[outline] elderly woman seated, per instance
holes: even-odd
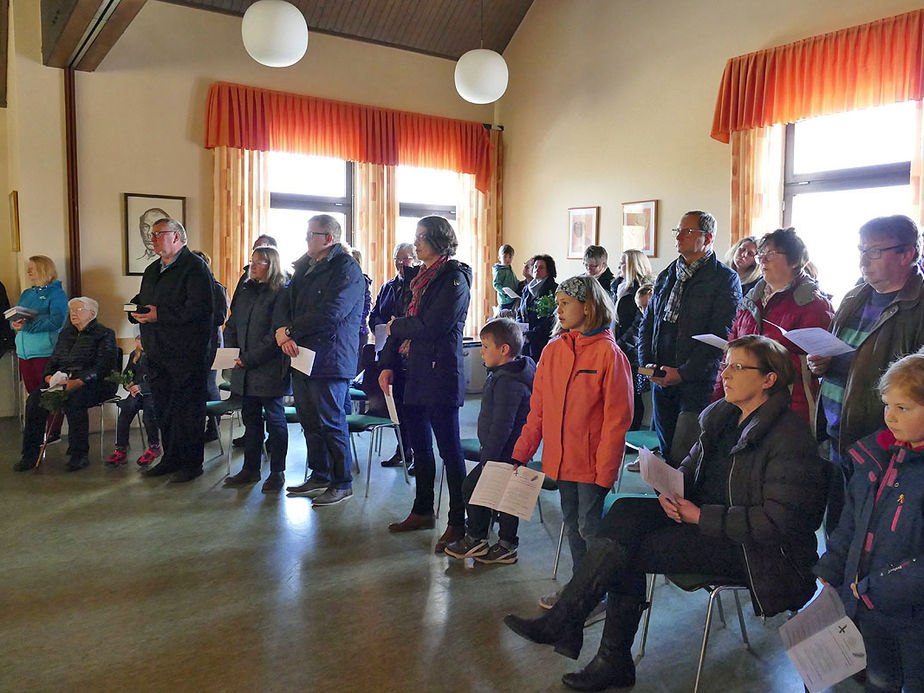
[[[98,302],[90,298],[80,297],[68,301],[69,320],[58,336],[57,344],[43,371],[45,388],[59,380],[66,394],[63,400],[62,410],[67,418],[69,430],[68,463],[68,471],[76,471],[88,466],[88,408],[113,395],[117,386],[104,380],[117,366],[117,348],[114,331],[97,323]],[[13,466],[15,471],[26,471],[36,466],[44,434],[44,427],[48,414],[41,401],[43,390],[40,386],[30,393],[26,405],[21,460]]]
[[[755,613],[766,616],[802,607],[816,591],[811,567],[817,559],[815,533],[825,509],[826,472],[806,422],[789,408],[789,387],[796,373],[787,349],[767,337],[752,335],[729,342],[722,367],[725,397],[706,408],[700,416],[702,435],[680,467],[685,479],[683,498],[624,498],[616,501],[604,519],[594,543],[554,608],[540,618],[529,620],[510,615],[504,621],[516,633],[535,642],[553,644],[558,653],[576,659],[582,647],[582,631],[585,618],[607,591],[606,621],[598,653],[583,670],[563,676],[564,685],[577,690],[594,691],[634,685],[635,669],[630,651],[643,609],[646,573],[697,573],[722,576],[749,587]]]

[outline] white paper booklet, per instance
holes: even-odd
[[[375,352],[378,353],[384,348],[388,336],[387,331],[387,324],[383,323],[378,325],[374,328],[375,348]]]
[[[472,504],[490,508],[516,516],[526,521],[531,519],[545,475],[540,472],[521,466],[515,468],[510,464],[492,461],[487,461],[470,499]]]
[[[387,392],[383,393],[385,397],[386,404],[390,420],[395,423],[400,423],[395,402],[393,391],[393,385],[389,385]]]
[[[316,352],[313,351],[305,347],[298,346],[299,351],[297,356],[291,358],[291,367],[307,375],[310,375],[312,370]]]
[[[693,339],[697,340],[714,347],[724,351],[727,345],[727,341],[713,334],[701,334],[699,335],[693,335]]]
[[[810,355],[825,357],[835,356],[851,352],[855,349],[826,330],[818,327],[802,328],[788,331],[773,322],[766,320],[764,322],[773,326],[780,330],[784,337]]]
[[[218,348],[210,370],[216,370],[231,369],[235,367],[235,359],[239,358],[240,352],[240,348]]]
[[[811,693],[816,693],[832,686],[866,667],[866,654],[861,634],[850,618],[846,616],[844,607],[835,589],[826,585],[819,596],[779,629],[787,654]]]
[[[639,463],[642,479],[660,493],[672,499],[682,499],[684,495],[684,481],[682,472],[678,469],[674,468],[655,455],[648,449],[644,447],[639,450]]]
[[[516,299],[521,297],[515,291],[509,287],[503,287],[503,293],[509,297]]]

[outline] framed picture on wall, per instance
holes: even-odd
[[[586,248],[590,245],[597,245],[600,206],[586,207],[569,208],[569,230],[567,259],[582,259]]]
[[[171,218],[181,222],[185,226],[186,197],[130,193],[123,193],[125,220],[125,275],[142,275],[145,269],[158,256],[154,253],[151,237],[152,226],[160,218]]]
[[[656,256],[657,228],[657,199],[623,203],[623,250],[634,249],[640,250],[647,256],[652,257]]]

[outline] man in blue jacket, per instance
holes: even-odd
[[[277,343],[289,357],[296,357],[302,347],[316,352],[310,376],[293,369],[293,392],[299,418],[307,436],[309,466],[313,472],[304,484],[286,487],[289,494],[310,496],[317,507],[336,504],[352,496],[351,473],[352,462],[347,424],[343,407],[351,378],[355,376],[356,360],[366,284],[360,266],[341,245],[341,226],[333,217],[323,214],[309,219],[306,241],[308,252],[295,263],[291,283],[277,302],[274,318]]]
[[[651,377],[653,387],[654,423],[663,456],[679,464],[692,446],[698,433],[697,416],[709,403],[722,354],[720,350],[692,338],[695,334],[713,334],[723,339],[727,338],[741,297],[740,283],[736,272],[719,261],[712,248],[717,221],[709,212],[691,211],[683,215],[677,228],[672,230],[680,257],[657,276],[653,295],[642,322],[638,347],[640,364],[660,366],[665,375]]]

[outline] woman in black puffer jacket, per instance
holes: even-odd
[[[817,559],[815,533],[824,512],[827,485],[826,468],[817,455],[814,441],[806,423],[790,409],[788,388],[796,375],[789,354],[778,342],[752,334],[729,343],[722,368],[726,398],[710,405],[700,416],[702,435],[680,467],[684,475],[684,499],[624,498],[615,502],[603,521],[594,544],[554,608],[541,618],[528,620],[509,615],[505,622],[517,633],[533,641],[554,644],[557,652],[576,659],[581,649],[584,618],[608,590],[606,621],[598,655],[581,671],[564,676],[565,685],[582,691],[634,685],[635,670],[630,650],[644,605],[645,573],[695,573],[719,575],[749,587],[755,613],[765,616],[800,608],[814,595],[815,581],[811,569]]]
[[[278,492],[283,488],[287,442],[287,426],[282,398],[290,390],[289,360],[277,345],[273,325],[273,314],[277,299],[286,280],[276,248],[263,246],[254,249],[249,269],[249,277],[235,293],[231,306],[231,314],[225,326],[224,343],[227,348],[239,347],[240,353],[231,374],[231,393],[242,398],[242,417],[245,427],[243,469],[225,481],[230,485],[239,485],[259,481],[264,437],[264,422],[269,435],[267,443],[271,472],[262,488],[263,492]]]

